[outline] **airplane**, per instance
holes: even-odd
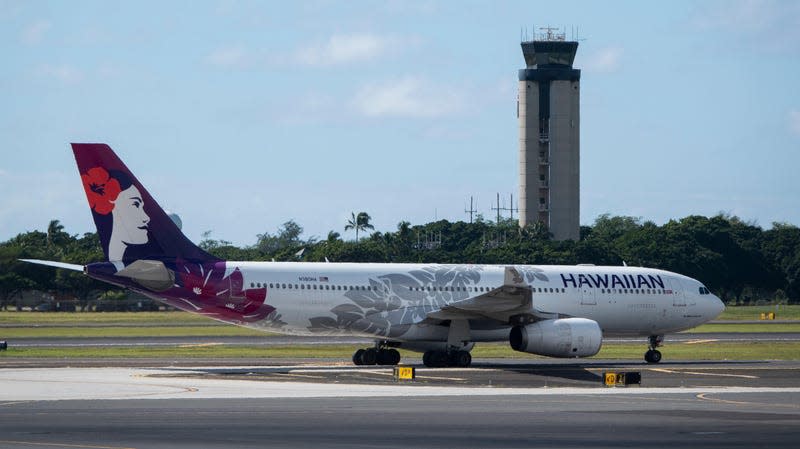
[[[106,260],[83,265],[33,259],[24,261],[79,271],[93,278],[142,294],[175,308],[239,326],[292,335],[349,335],[375,339],[375,346],[358,349],[351,358],[355,365],[397,365],[401,358],[397,347],[423,353],[423,364],[429,367],[468,367],[472,361],[470,352],[476,343],[507,341],[515,351],[560,358],[590,357],[599,353],[604,337],[647,336],[648,347],[644,358],[647,363],[659,363],[664,334],[687,330],[716,318],[724,309],[723,302],[697,280],[672,272],[642,267],[580,265],[576,266],[301,262],[256,262],[220,260],[192,243],[106,143],[73,143],[72,148]]]

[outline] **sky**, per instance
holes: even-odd
[[[518,197],[517,71],[524,67],[519,39],[544,26],[557,26],[580,39],[574,67],[581,70],[581,224],[591,224],[601,214],[634,216],[660,223],[690,215],[733,214],[768,229],[773,222],[800,223],[800,2],[755,0],[643,2],[445,1],[136,1],[0,1],[0,242],[30,230],[45,230],[51,219],[59,219],[71,235],[95,231],[69,146],[69,142],[105,142],[111,146],[163,207],[180,215],[186,236],[198,242],[204,233],[240,245],[253,245],[258,234],[275,233],[284,221],[294,220],[305,229],[304,237],[325,238],[330,230],[355,238],[343,229],[351,212],[368,211],[377,231],[394,231],[401,220],[421,224],[440,219],[467,221],[470,196],[484,218],[494,217],[495,195],[500,193],[502,208]]]

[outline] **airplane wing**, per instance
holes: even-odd
[[[43,260],[35,259],[18,259],[22,261],[35,264],[43,265],[76,271],[83,271],[85,266],[81,265],[60,262]]]
[[[532,289],[525,281],[523,277],[515,267],[505,267],[504,281],[502,286],[480,295],[452,303],[427,314],[427,318],[434,320],[476,319],[487,319],[504,323],[508,323],[512,321],[530,322],[539,319],[548,318],[550,314],[539,312],[533,307]]]

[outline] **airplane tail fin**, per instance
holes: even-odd
[[[87,198],[107,261],[128,264],[140,259],[159,260],[179,258],[196,261],[208,261],[219,260],[195,245],[187,238],[108,145],[96,143],[73,143],[72,147]]]

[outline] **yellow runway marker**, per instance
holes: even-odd
[[[697,344],[710,343],[720,341],[717,339],[701,339],[697,340],[689,340],[683,343],[686,344]]]

